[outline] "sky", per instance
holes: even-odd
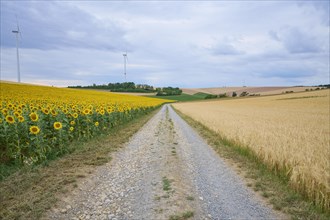
[[[127,81],[160,87],[169,86],[177,86],[181,88],[195,88],[241,86],[288,86],[329,84],[329,42],[330,36],[329,1],[210,1],[39,1],[25,1],[1,0],[1,80],[17,81],[16,36],[12,31],[17,29],[17,14],[20,31],[19,46],[21,82],[57,86],[104,84],[119,82],[125,82],[123,53],[127,52]]]

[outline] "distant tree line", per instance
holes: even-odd
[[[156,95],[159,96],[165,96],[180,95],[182,94],[182,90],[177,87],[176,88],[170,87],[164,87],[162,88],[158,88],[156,89],[157,93]]]
[[[322,85],[318,85],[318,87],[321,87],[330,88],[330,84],[326,84]]]
[[[147,93],[151,93],[156,92],[156,91],[153,86],[152,86],[145,84],[137,84],[136,86],[134,82],[126,82],[122,83],[116,82],[118,83],[111,83],[100,85],[92,84],[94,85],[88,86],[69,86],[69,88],[73,88],[92,89],[109,90],[112,92],[130,92]]]

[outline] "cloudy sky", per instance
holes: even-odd
[[[16,56],[16,38],[12,31],[16,29],[16,16],[17,14],[22,37],[20,41],[21,82],[59,86],[99,84],[124,81],[123,52],[128,51],[127,80],[157,86],[202,87],[240,86],[244,84],[248,86],[310,85],[329,84],[329,1],[169,1],[28,1],[1,0],[1,80],[17,81]]]

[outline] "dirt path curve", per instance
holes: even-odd
[[[79,184],[77,189],[71,193],[46,215],[44,219],[167,219],[176,217],[200,219],[277,219],[276,214],[262,203],[244,184],[242,180],[233,172],[191,127],[176,114],[170,106],[165,105],[138,133],[134,135],[126,146],[115,154],[111,162],[99,168],[87,179]]]

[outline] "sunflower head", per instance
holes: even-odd
[[[8,109],[4,108],[3,110],[2,108],[2,114],[6,116],[8,113]]]
[[[29,115],[31,120],[34,121],[38,121],[39,118],[37,114],[33,112],[34,113],[32,113]]]
[[[77,113],[73,113],[72,115],[74,118],[78,118],[78,114]]]
[[[99,126],[99,122],[95,122],[95,126],[98,127]]]
[[[30,111],[37,111],[39,109],[33,106],[29,106]]]
[[[48,110],[50,109],[45,108],[41,110],[44,112],[43,113],[48,115],[50,111]]]
[[[29,130],[30,130],[31,133],[36,135],[37,134],[40,132],[40,128],[37,126],[31,126]]]
[[[24,117],[20,115],[21,116],[18,116],[19,123],[20,121],[21,123],[25,121]]]
[[[15,110],[14,114],[17,119],[20,115],[20,113],[16,111]]]
[[[70,121],[70,125],[75,125],[75,121]]]
[[[55,116],[57,115],[57,113],[55,109],[52,109],[51,112],[52,115]]]
[[[53,125],[56,130],[58,130],[62,129],[62,123],[60,122],[54,122],[54,124]]]
[[[15,106],[11,103],[10,103],[6,106],[10,109],[11,109]]]
[[[74,129],[74,127],[70,127],[69,130],[72,132]]]
[[[86,115],[88,115],[90,112],[90,110],[88,109],[86,109],[82,112]]]
[[[15,123],[15,120],[13,116],[9,115],[6,116],[6,121],[11,124]]]

